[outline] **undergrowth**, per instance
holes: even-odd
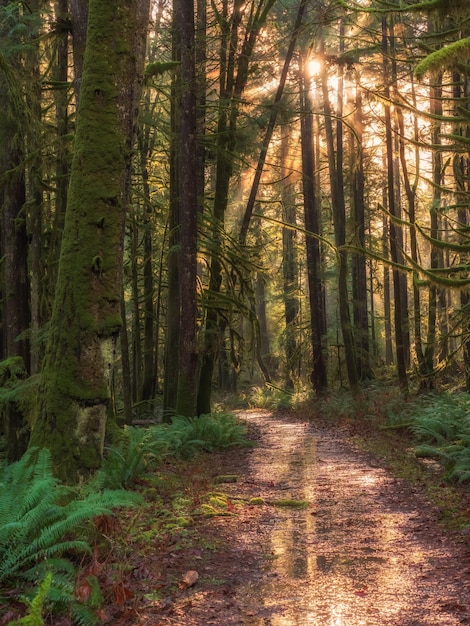
[[[462,482],[470,479],[470,398],[467,393],[447,394],[433,394],[429,399],[427,405],[421,408],[411,416],[411,430],[420,443],[415,448],[418,456],[433,458],[440,462],[445,468],[445,477],[450,480],[456,480]]]
[[[43,600],[44,610],[71,614],[77,624],[87,625],[97,623],[96,615],[85,606],[79,603],[74,596],[74,587],[78,572],[77,565],[84,554],[91,553],[90,539],[93,532],[92,519],[100,515],[110,515],[116,507],[136,505],[140,500],[137,494],[121,491],[105,491],[81,493],[78,489],[63,485],[53,475],[49,450],[30,449],[19,461],[4,467],[0,474],[0,591],[0,602],[6,599],[8,590],[15,589],[30,607],[38,612],[38,592],[50,577],[46,596]]]
[[[99,487],[117,488],[130,486],[139,476],[154,469],[166,458],[190,459],[200,452],[211,452],[235,446],[251,445],[246,436],[246,427],[233,414],[221,412],[217,414],[209,414],[194,418],[179,416],[173,417],[170,423],[157,425],[146,428],[136,427],[126,427],[117,445],[107,449],[102,469],[96,476],[94,484]]]
[[[246,406],[250,408],[254,408],[271,410],[296,408],[310,396],[310,389],[302,389],[294,391],[288,388],[277,385],[273,383],[267,383],[262,386],[253,386],[243,397]]]
[[[159,467],[173,463],[200,462],[197,455],[238,445],[248,445],[245,426],[231,414],[222,413],[194,418],[174,417],[170,423],[147,428],[125,427],[116,445],[108,448],[102,468],[90,482],[80,488],[66,486],[53,476],[49,450],[30,449],[19,462],[0,468],[0,614],[5,613],[11,617],[7,623],[35,626],[42,626],[47,616],[61,616],[80,626],[93,626],[101,621],[103,600],[99,578],[94,571],[98,546],[106,547],[108,558],[113,527],[113,510],[118,507],[139,505],[139,511],[131,522],[137,526],[140,513],[149,505],[153,508],[156,521],[155,530],[162,534],[180,530],[191,524],[192,499],[164,473],[160,476]],[[113,549],[126,550],[126,539],[113,539]],[[138,490],[142,490],[147,502],[144,506]],[[191,481],[196,478],[193,470]]]

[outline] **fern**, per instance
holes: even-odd
[[[119,445],[106,448],[106,456],[101,469],[97,474],[93,482],[94,486],[114,489],[130,487],[136,479],[149,469],[152,464],[162,455],[165,448],[164,442],[160,444],[149,430],[133,427],[125,427]]]
[[[470,419],[469,415],[470,401],[467,394],[443,394],[439,396],[433,396],[430,403],[417,414],[412,417],[413,422],[411,428],[413,432],[421,443],[415,448],[417,456],[424,456],[437,459],[444,467],[446,471],[446,478],[453,480],[464,481],[470,479]]]
[[[91,519],[99,515],[110,514],[115,507],[135,505],[139,496],[127,492],[109,491],[79,493],[76,489],[62,485],[52,474],[50,453],[46,450],[31,449],[16,463],[6,466],[0,476],[0,588],[5,589],[9,587],[21,589],[25,597],[33,597],[37,583],[51,573],[51,582],[48,592],[49,599],[63,608],[76,604],[73,599],[74,583],[76,576],[75,568],[65,555],[83,554],[91,551],[87,538],[88,525]]]
[[[172,422],[162,434],[167,443],[169,453],[178,456],[187,458],[202,450],[209,452],[239,445],[249,445],[250,443],[246,438],[246,427],[231,414],[222,413],[218,414],[209,414],[194,418],[175,416]]]
[[[191,418],[180,416],[173,417],[171,423],[159,425],[146,429],[134,427],[126,427],[121,440],[117,446],[107,448],[105,462],[92,483],[95,488],[126,488],[131,486],[135,479],[151,469],[161,459],[168,456],[183,458],[189,458],[201,450],[212,451],[238,445],[249,445],[250,443],[246,438],[246,427],[231,414],[221,413]]]
[[[52,578],[52,573],[48,572],[44,579],[39,586],[35,596],[31,602],[26,598],[23,599],[24,603],[28,606],[28,614],[21,618],[11,623],[11,626],[43,626],[44,622],[42,616],[45,603],[51,586]]]

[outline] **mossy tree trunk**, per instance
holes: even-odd
[[[90,0],[87,39],[80,92],[79,110],[57,284],[41,384],[37,417],[29,444],[50,448],[56,473],[70,482],[100,467],[110,396],[110,382],[113,366],[115,343],[121,328],[122,251],[136,104],[138,100],[140,82],[137,78],[142,70],[146,27],[148,18],[148,0]]]
[[[197,193],[199,186],[201,162],[198,158],[198,150],[196,141],[197,129],[197,93],[195,58],[195,20],[194,5],[191,0],[173,0],[173,59],[179,63],[173,77],[172,88],[171,119],[172,141],[170,159],[170,202],[169,233],[167,334],[165,362],[164,403],[164,418],[169,420],[174,413],[191,417],[195,416],[199,373],[199,358],[197,346],[197,219],[199,208]]]
[[[5,359],[5,363],[15,362],[15,369],[24,369],[24,374],[30,371],[30,339],[24,334],[30,323],[30,292],[27,262],[28,244],[26,221],[25,149],[24,132],[31,120],[23,98],[21,81],[23,68],[17,50],[24,43],[8,30],[14,19],[21,23],[20,10],[14,11],[6,1],[1,0],[0,7],[11,9],[10,19],[0,24],[0,37],[2,41],[2,57],[0,67],[0,261],[2,289],[1,297],[0,360]],[[26,421],[16,402],[4,401],[0,409],[3,419],[3,429],[6,439],[7,457],[9,461],[17,460],[23,453],[27,444]],[[0,386],[8,383],[9,376],[0,378]],[[2,369],[9,370],[8,364]]]

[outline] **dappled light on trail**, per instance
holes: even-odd
[[[428,524],[419,499],[401,497],[403,486],[383,469],[370,465],[362,455],[348,448],[330,432],[305,423],[274,419],[267,413],[251,414],[248,418],[260,425],[265,435],[260,445],[251,455],[250,475],[259,483],[261,495],[266,502],[283,502],[284,506],[275,506],[276,514],[262,518],[259,531],[266,541],[267,564],[261,581],[240,592],[248,616],[238,623],[253,626],[406,626],[451,626],[470,622],[469,590],[458,586],[446,572],[451,566],[452,555],[444,540],[428,541]],[[288,506],[289,502],[305,501],[305,507]],[[451,614],[456,607],[458,615]]]
[[[203,542],[181,554],[170,547],[166,556],[168,564],[178,577],[196,570],[199,576],[195,584],[146,608],[141,614],[141,626],[454,626],[470,624],[470,579],[469,550],[463,534],[451,536],[437,523],[438,512],[426,502],[419,490],[396,478],[373,459],[355,448],[342,429],[300,419],[287,413],[251,410],[241,413],[258,445],[243,452],[233,450],[224,454],[215,471],[215,477],[224,472],[237,479],[218,483],[217,495],[231,504],[223,515],[200,519],[196,529]],[[154,621],[145,621],[150,612]],[[179,569],[174,568],[183,556]]]

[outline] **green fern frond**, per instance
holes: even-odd
[[[12,626],[43,626],[44,622],[42,616],[44,607],[52,581],[52,573],[48,572],[38,588],[33,600],[23,599],[23,600],[28,606],[28,614],[12,623]]]
[[[143,500],[137,495],[129,492],[108,490],[98,492],[82,491],[62,485],[53,475],[49,451],[31,449],[19,461],[3,468],[0,479],[0,589],[11,587],[21,589],[25,597],[33,598],[37,583],[51,571],[52,578],[48,593],[48,599],[53,606],[59,606],[77,616],[75,623],[92,626],[97,623],[96,616],[86,607],[79,607],[73,598],[76,573],[75,566],[64,556],[70,554],[80,555],[91,552],[88,537],[91,529],[90,520],[99,515],[110,514],[117,507],[134,506]]]
[[[442,464],[446,471],[446,478],[450,480],[457,480],[461,482],[470,479],[470,400],[467,394],[443,394],[432,397],[428,405],[417,414],[412,417],[412,431],[423,443],[415,448],[416,455],[434,458]]]
[[[100,488],[111,488],[116,489],[130,487],[137,477],[143,474],[161,455],[161,450],[154,442],[148,429],[127,427],[123,431],[121,441],[115,446],[106,449],[106,455],[101,469],[95,478],[94,484]]]

